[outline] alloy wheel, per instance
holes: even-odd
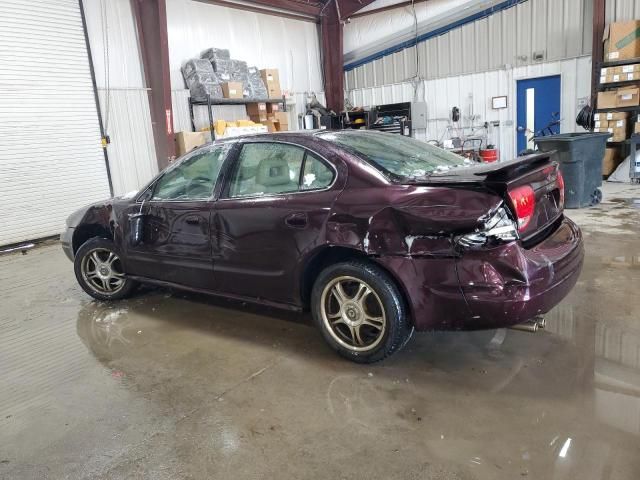
[[[106,295],[112,295],[122,289],[125,283],[125,276],[120,259],[113,251],[103,248],[97,248],[88,252],[82,260],[81,267],[82,276],[88,285],[97,292]]]
[[[387,327],[386,316],[383,305],[377,293],[365,282],[357,278],[349,276],[340,276],[329,282],[325,287],[321,296],[321,315],[326,328],[335,341],[349,350],[356,352],[365,352],[373,349],[379,344],[383,337]]]

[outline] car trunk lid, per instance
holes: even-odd
[[[438,171],[424,177],[407,180],[407,183],[437,185],[447,185],[471,188],[475,186],[486,188],[500,195],[518,220],[520,237],[524,243],[530,242],[540,236],[547,230],[562,216],[563,206],[563,182],[557,162],[551,160],[550,153],[546,152],[522,157],[499,163],[481,164]]]

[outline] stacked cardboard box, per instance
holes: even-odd
[[[606,67],[601,69],[600,82],[602,84],[618,82],[640,80],[640,63],[611,67]]]
[[[606,148],[605,153],[602,164],[602,175],[607,176],[611,175],[615,170],[621,162],[620,153],[617,148]]]
[[[611,23],[606,28],[604,34],[604,44],[605,60],[614,61],[634,59],[640,57],[640,20],[634,20],[632,21]]]
[[[598,109],[603,109],[627,107],[638,106],[640,105],[640,88],[633,86],[613,90],[600,92],[598,93],[597,102]]]
[[[607,132],[611,134],[609,141],[612,142],[621,142],[628,138],[630,125],[628,112],[609,112],[607,113],[598,113],[594,114],[594,131],[599,132]]]
[[[277,69],[261,69],[260,72],[263,81],[266,87],[269,98],[280,98],[282,94],[279,81],[279,74]]]

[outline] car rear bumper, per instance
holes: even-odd
[[[74,228],[68,227],[61,233],[60,238],[60,242],[63,250],[66,256],[72,261],[74,260],[74,255],[72,243]]]
[[[401,285],[408,300],[413,321],[417,330],[468,330],[506,327],[520,323],[547,312],[561,301],[570,291],[576,283],[582,268],[584,249],[580,229],[570,220],[565,218],[553,234],[531,249],[526,249],[516,242],[486,250],[467,250],[458,258],[378,257],[377,261],[393,274]]]
[[[467,252],[456,261],[461,288],[472,317],[464,324],[466,329],[499,328],[517,324],[546,313],[564,299],[577,282],[583,265],[584,251],[582,236],[579,228],[570,220],[565,218],[554,233],[531,249],[526,249],[516,243],[482,252],[478,251]]]

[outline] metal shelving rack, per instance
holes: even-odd
[[[205,100],[196,100],[189,96],[189,111],[192,128],[195,132],[194,106],[206,106],[208,111],[209,127],[211,135],[211,139],[215,141],[215,131],[214,127],[212,106],[217,105],[245,105],[255,103],[275,103],[283,105],[282,111],[286,111],[286,105],[285,98],[255,99],[243,99],[213,98],[209,94]]]
[[[637,144],[640,143],[640,135],[633,134],[630,139],[618,142],[607,142],[607,146],[618,147],[622,150],[623,158],[628,154],[627,148],[629,152],[634,152]],[[598,91],[605,91],[611,88],[618,88],[628,86],[640,86],[640,80],[628,80],[624,81],[605,83],[598,83]],[[599,62],[596,66],[598,72],[601,68],[605,68],[635,64],[640,64],[640,58],[623,60]],[[640,114],[640,106],[632,106],[628,107],[604,108],[597,108],[593,111],[597,113],[620,112],[629,112],[633,115]],[[632,181],[637,181],[634,162],[630,162],[631,174]]]

